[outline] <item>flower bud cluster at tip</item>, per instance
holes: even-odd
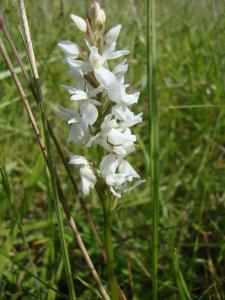
[[[71,155],[70,163],[75,165],[79,169],[81,180],[80,186],[84,195],[88,195],[90,190],[94,188],[99,176],[103,178],[111,193],[116,197],[121,197],[122,192],[128,192],[143,182],[138,174],[125,158],[135,150],[136,136],[131,132],[131,127],[142,122],[142,113],[136,115],[131,111],[130,106],[138,101],[140,92],[136,92],[132,94],[128,94],[126,90],[129,85],[125,83],[125,75],[128,69],[126,59],[120,59],[130,52],[127,50],[116,50],[117,41],[122,26],[118,25],[112,28],[105,34],[105,14],[98,3],[94,2],[89,8],[86,20],[76,15],[70,15],[78,29],[85,34],[85,47],[81,47],[71,41],[65,40],[58,43],[58,45],[65,55],[64,62],[68,65],[73,77],[75,84],[70,86],[67,85],[63,87],[68,91],[73,107],[72,109],[62,108],[59,114],[70,124],[70,129],[67,142],[74,142],[77,146],[90,148],[96,146],[102,148],[104,155],[101,160],[99,168],[94,168],[90,161],[84,157],[79,155]]]
[[[98,2],[94,2],[90,7],[88,11],[88,19],[92,27],[92,28],[96,28],[95,27],[100,30],[102,30],[104,27],[106,19],[105,13],[103,9],[102,10]]]

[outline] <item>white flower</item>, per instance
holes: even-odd
[[[85,157],[77,155],[71,155],[69,163],[72,164],[73,164],[79,169],[81,181],[81,189],[84,195],[89,195],[90,189],[93,189],[96,183],[96,177],[88,161]]]
[[[117,127],[117,124],[115,119],[112,119],[112,115],[110,114],[106,116],[102,124],[101,125],[101,131],[96,135],[91,137],[88,142],[87,145],[89,147],[93,145],[93,144],[97,144],[101,146],[108,151],[110,151],[111,152],[113,148],[112,147],[108,142],[108,134],[112,128]]]
[[[136,140],[136,136],[134,135],[132,135],[131,130],[128,128],[118,127],[120,128],[113,128],[109,131],[108,136],[108,141],[112,144],[116,146],[121,145],[125,145],[123,144],[129,145],[133,145]]]
[[[96,121],[98,117],[98,111],[96,107],[97,106],[102,104],[98,101],[90,98],[88,91],[86,92],[82,90],[79,90],[70,86],[65,86],[71,96],[71,100],[77,104],[78,104],[80,117],[82,121],[83,126],[85,127],[92,126]],[[97,90],[93,90],[91,94],[92,95],[94,95],[99,92]]]
[[[79,30],[83,32],[86,32],[87,30],[87,25],[86,21],[82,18],[76,15],[72,14],[71,13],[71,17],[74,22]]]
[[[132,94],[127,94],[126,91],[126,86],[122,85],[118,82],[113,82],[108,88],[107,92],[110,99],[111,100],[116,103],[119,104],[124,105],[128,105],[128,106],[138,102],[139,97],[140,93],[138,92],[136,92]]]
[[[129,127],[133,126],[141,122],[142,122],[142,115],[143,113],[136,115],[126,106],[116,105],[112,107],[112,113],[119,122],[120,120],[120,126]]]
[[[106,88],[108,96],[112,101],[118,104],[124,105],[128,105],[128,106],[138,102],[139,97],[140,93],[138,92],[131,94],[127,94],[126,92],[126,88],[127,86],[122,84],[116,77],[116,75],[111,72],[107,69],[103,67],[101,67],[95,70],[95,74],[96,78],[100,84]]]
[[[79,103],[80,113],[82,119],[85,126],[85,127],[92,126],[96,121],[98,117],[98,111],[95,105],[102,105],[98,101],[91,99],[87,93],[81,90],[75,90],[71,97],[71,100],[76,102]]]
[[[91,136],[89,129],[81,125],[81,123],[75,123],[71,126],[67,140],[67,143],[69,143],[73,141],[78,145],[86,145],[89,140]]]
[[[111,154],[104,156],[100,164],[100,171],[101,175],[105,178],[107,185],[109,185],[111,191],[116,197],[120,197],[122,192],[128,191],[128,189],[127,185],[133,181],[133,179],[139,179],[140,177],[137,173],[133,168],[126,160],[117,158],[115,155]]]
[[[111,60],[119,58],[122,56],[129,54],[129,51],[127,50],[121,50],[115,51],[116,43],[112,43],[109,47],[105,48],[105,49],[102,55],[99,54],[98,48],[97,48],[94,46],[90,46],[90,45],[86,40],[86,43],[88,47],[90,52],[89,59],[90,64],[93,70],[98,69],[99,69],[104,66],[107,66],[105,65],[107,61],[107,60]]]
[[[134,144],[136,140],[136,136],[132,135],[131,131],[128,127],[122,126],[121,126],[113,116],[113,114],[108,114],[105,118],[101,126],[101,131],[96,135],[91,137],[88,142],[87,145],[89,147],[93,145],[93,144],[97,144],[101,146],[105,149],[110,152],[118,155],[118,157],[124,157],[135,150],[135,146]],[[123,122],[120,123],[123,124]]]
[[[81,61],[81,60],[72,59],[72,58],[68,56],[68,57],[65,58],[65,62],[69,65],[71,72],[72,72],[81,76],[82,77],[84,77],[84,75],[91,71],[91,67],[89,63]]]
[[[70,129],[69,134],[67,138],[67,143],[69,143],[73,141],[77,144],[79,145],[83,145],[87,143],[89,140],[91,136],[89,129],[86,125],[83,120],[80,116],[76,111],[72,109],[68,109],[64,108],[61,107],[61,110],[59,114],[61,117],[67,120],[68,124],[72,124],[71,128]]]

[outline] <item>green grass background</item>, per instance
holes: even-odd
[[[174,247],[177,251],[180,269],[193,299],[225,299],[225,195],[224,190],[225,116],[225,58],[225,5],[224,1],[198,0],[162,0],[156,2],[157,40],[157,92],[160,120],[160,208],[159,231],[159,300],[180,299],[173,260]],[[49,181],[39,149],[35,142],[26,114],[3,61],[0,56],[0,165],[5,167],[9,183],[0,185],[0,299],[61,299],[68,294],[54,208]],[[139,146],[129,159],[146,181],[144,185],[123,198],[113,221],[113,227],[116,267],[120,284],[130,299],[146,300],[151,299],[151,250],[151,209],[150,194],[151,180],[148,176],[148,133],[146,79],[146,2],[141,0],[112,1],[104,0],[108,28],[121,22],[123,26],[118,47],[131,49],[127,80],[134,89],[141,90],[140,103],[133,108],[137,112],[144,111],[144,123],[135,127]],[[76,153],[76,146],[66,145],[67,125],[58,116],[58,105],[69,106],[69,97],[60,85],[71,82],[66,66],[62,64],[62,56],[57,46],[58,40],[69,39],[79,44],[83,43],[81,35],[69,19],[70,12],[84,16],[90,1],[60,1],[26,1],[31,31],[49,118],[67,156],[72,152]],[[90,255],[105,284],[106,272],[98,250],[85,218],[58,157],[55,151],[55,159],[66,195]],[[95,286],[69,228],[65,226],[76,290],[80,300],[98,299]],[[6,16],[8,28],[25,63],[28,64],[18,28],[20,21],[16,1],[2,0],[0,6]],[[103,220],[101,207],[96,195],[86,200],[93,218],[98,225],[99,234],[103,237]],[[38,117],[37,109],[33,98],[29,97],[30,102]],[[91,157],[97,160],[97,151],[92,151]],[[58,293],[51,291],[48,286],[56,288]],[[36,274],[42,284],[31,274]],[[25,87],[27,83],[20,77]],[[213,11],[212,2],[217,10]]]

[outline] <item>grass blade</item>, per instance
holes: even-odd
[[[185,281],[182,273],[180,269],[178,260],[177,256],[176,249],[174,249],[173,257],[173,261],[176,277],[177,284],[181,300],[190,300],[192,299],[189,292]]]
[[[149,141],[150,150],[149,148],[150,158],[150,175],[152,183],[151,191],[152,211],[152,238],[153,242],[152,255],[152,299],[157,300],[158,296],[158,230],[159,208],[159,201],[158,197],[159,191],[159,173],[158,169],[159,151],[159,139],[158,134],[159,130],[158,117],[158,107],[156,95],[156,84],[155,80],[156,70],[156,35],[155,12],[155,0],[148,0],[147,3],[147,89],[149,105],[148,104],[149,112],[148,110],[149,126]]]

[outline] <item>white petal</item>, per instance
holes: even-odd
[[[103,67],[100,68],[96,69],[95,68],[94,73],[96,78],[100,84],[107,88],[109,86],[115,82],[116,82],[116,78],[114,74],[107,69]]]
[[[71,95],[71,99],[72,101],[87,100],[88,98],[87,93],[81,90],[76,90],[72,96]]]
[[[114,67],[116,68],[113,69],[113,73],[117,75],[119,73],[123,73],[125,74],[127,72],[128,68],[128,64],[126,64],[126,60],[123,60],[121,63]]]
[[[123,144],[124,140],[124,136],[119,130],[112,128],[114,129],[111,129],[108,135],[108,139],[111,144],[115,145],[119,145]]]
[[[139,180],[132,185],[132,186],[127,189],[127,192],[129,192],[138,187],[145,182],[147,181],[145,180]]]
[[[81,75],[82,77],[84,72],[85,73],[86,73],[91,71],[91,67],[89,63],[67,57],[65,60],[65,61],[69,66],[71,70],[72,71]]]
[[[139,97],[140,93],[141,92],[136,92],[132,94],[127,94],[124,92],[122,100],[125,104],[130,105],[131,105],[138,102]]]
[[[125,90],[125,86],[121,85],[118,81],[114,81],[112,85],[109,86],[108,91],[108,95],[111,100],[119,104],[131,105],[138,102],[138,100],[140,93],[138,92],[131,94],[127,94]]]
[[[109,154],[105,156],[104,156],[100,164],[100,172],[103,177],[108,177],[106,176],[113,175],[115,173],[116,169],[118,166],[119,161],[118,160],[115,155]]]
[[[107,185],[110,185],[116,187],[117,189],[122,187],[120,186],[123,185],[127,180],[127,176],[123,174],[119,174],[119,173],[117,174],[110,174],[110,175],[106,177],[106,181]]]
[[[123,145],[125,143],[133,144],[136,140],[136,136],[131,134],[129,129],[125,129],[127,130],[123,132],[121,130],[113,128],[113,130],[112,128],[108,134],[108,139],[111,144],[116,145]]]
[[[126,106],[116,105],[112,107],[112,112],[115,116],[117,120],[123,121],[127,120],[127,118],[131,117],[133,116],[133,112],[130,111]],[[130,115],[129,113],[131,113],[131,116]]]
[[[115,116],[117,120],[122,121],[123,121],[122,126],[130,127],[138,123],[142,122],[142,113],[135,115],[128,107],[119,105],[114,105],[112,109],[112,112]]]
[[[96,107],[94,107],[96,106],[90,103],[86,103],[88,104],[85,104],[85,108],[83,109],[82,110],[82,118],[85,125],[88,126],[90,125],[91,126],[95,123],[98,117],[98,111]]]
[[[118,81],[122,83],[120,84],[124,84],[124,76],[128,69],[128,65],[124,63],[127,61],[125,59],[123,62],[118,65],[113,69],[113,73],[115,74]]]
[[[120,31],[122,27],[120,24],[110,29],[108,33],[106,34],[105,39],[106,45],[110,45],[114,42],[116,42],[117,38],[118,38]]]
[[[107,114],[109,115],[106,115],[102,124],[101,127],[102,132],[107,133],[113,128],[119,127],[118,126],[115,119],[112,119],[113,115],[111,114]]]
[[[119,173],[123,174],[128,176],[129,180],[132,180],[134,178],[140,178],[140,176],[138,174],[130,164],[125,160],[121,160],[118,168]]]
[[[108,90],[108,95],[111,101],[112,100],[114,102],[123,104],[122,100],[123,92],[123,86],[120,85],[119,82],[114,81],[112,85],[109,86],[107,92]]]
[[[68,121],[73,118],[76,117],[78,117],[78,115],[74,110],[65,108],[64,107],[60,107],[59,116]]]
[[[78,165],[82,166],[80,165],[84,165],[88,164],[88,162],[86,158],[82,156],[78,155],[70,155],[70,158],[69,163],[71,164]]]
[[[94,186],[96,182],[96,178],[93,172],[89,166],[85,166],[87,167],[83,167],[80,169],[81,183],[82,191],[84,195],[89,195],[90,189],[94,188]]]
[[[132,145],[127,145],[113,146],[113,151],[111,151],[117,155],[117,156],[122,158],[135,151],[135,145],[131,144]]]
[[[71,13],[71,17],[74,22],[80,31],[81,30],[82,32],[86,32],[87,30],[87,26],[86,21],[82,18],[76,15],[72,14]]]
[[[106,59],[104,60],[110,59],[112,56],[116,47],[116,43],[113,43],[111,44],[107,47],[105,49],[102,56]]]
[[[131,52],[128,50],[121,50],[113,52],[109,59],[116,59],[122,56],[129,54]]]
[[[90,133],[88,128],[83,128],[79,123],[75,123],[71,126],[67,140],[67,143],[69,143],[73,141],[80,145],[87,143],[90,137]]]
[[[98,49],[94,46],[90,48],[90,52],[89,61],[93,69],[101,68],[103,65],[106,59],[106,58],[102,56],[98,53]]]
[[[60,41],[58,44],[58,45],[65,54],[74,58],[77,58],[79,55],[79,51],[80,53],[78,45],[70,41],[66,40],[64,41]]]
[[[96,182],[96,178],[93,171],[90,166],[90,164],[88,164],[81,168],[80,173],[81,176],[86,178],[90,183],[91,184],[95,184]]]

